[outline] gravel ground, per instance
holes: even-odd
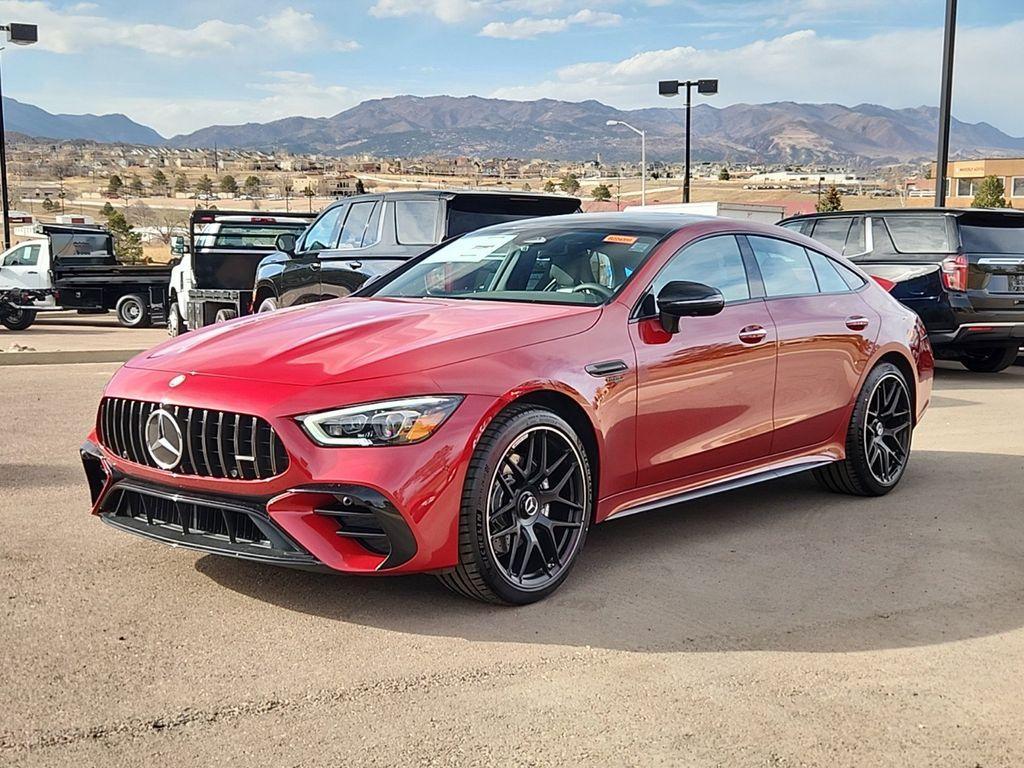
[[[430,577],[364,579],[292,572],[164,547],[112,530],[90,516],[77,453],[113,364],[15,366],[4,369],[0,413],[6,439],[0,447],[0,654],[0,763],[12,766],[403,766],[407,765],[1014,766],[1024,764],[1024,520],[1022,512],[1024,369],[979,376],[950,366],[938,372],[934,403],[916,437],[911,467],[900,489],[883,500],[858,500],[828,495],[802,475],[602,526],[593,531],[580,565],[559,594],[539,605],[513,610],[478,605],[449,594]]]

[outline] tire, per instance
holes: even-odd
[[[270,295],[262,299],[257,308],[257,313],[264,313],[276,311],[279,307],[277,297],[272,295]]]
[[[176,300],[172,298],[172,302],[169,307],[167,315],[167,331],[169,336],[176,337],[184,333],[188,330],[182,317]]]
[[[975,352],[965,352],[960,359],[961,364],[970,371],[980,373],[994,373],[1001,372],[1016,362],[1019,352],[1018,346],[1014,345],[1000,348],[979,350]]]
[[[232,309],[220,309],[215,313],[214,323],[223,323],[235,319],[238,315],[237,311]]]
[[[528,405],[512,406],[501,413],[489,424],[472,455],[464,487],[459,520],[459,563],[452,571],[437,575],[441,582],[458,594],[481,601],[510,605],[525,605],[546,598],[566,580],[582,549],[592,517],[594,487],[585,448],[571,425],[551,410]],[[493,525],[502,528],[495,536]]]
[[[150,323],[149,307],[145,297],[139,294],[127,294],[119,299],[115,308],[119,324],[129,328],[139,328],[148,327]]]
[[[857,398],[852,414],[847,434],[845,459],[814,470],[814,474],[819,483],[831,492],[862,496],[883,496],[896,487],[905,472],[909,459],[913,427],[912,400],[908,383],[899,368],[889,363],[881,363],[870,372]],[[884,406],[876,411],[876,396],[883,396],[891,388],[896,388],[898,401],[890,418]],[[899,447],[903,449],[897,467],[892,467],[892,463]],[[882,465],[892,469],[891,475],[881,471]],[[902,424],[897,434],[896,427],[898,423]]]
[[[19,309],[10,311],[0,322],[8,329],[14,331],[20,331],[27,330],[35,321],[37,314],[36,310]]]

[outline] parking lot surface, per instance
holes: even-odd
[[[294,572],[169,548],[112,530],[91,516],[76,450],[93,420],[101,389],[117,364],[16,365],[3,370],[0,416],[6,438],[0,446],[0,654],[0,763],[13,766],[625,765],[774,766],[822,765],[1009,766],[1024,763],[1024,517],[1022,511],[1024,368],[987,376],[944,365],[905,480],[890,497],[868,500],[832,496],[803,475],[600,526],[593,531],[577,570],[561,590],[545,602],[518,610],[485,606],[451,595],[430,577],[355,578]]]

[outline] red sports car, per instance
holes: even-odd
[[[548,218],[499,225],[447,242],[346,299],[240,319],[169,341],[131,360],[110,380],[94,428],[82,451],[96,515],[114,527],[178,546],[271,563],[360,574],[434,573],[453,590],[481,600],[522,605],[545,597],[566,579],[594,523],[808,469],[830,490],[867,496],[887,494],[900,480],[908,463],[912,432],[929,401],[934,362],[921,322],[856,267],[808,238],[769,225],[662,214],[596,214]]]

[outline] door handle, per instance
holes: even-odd
[[[759,325],[751,325],[745,327],[739,332],[738,336],[741,342],[752,345],[760,343],[764,341],[768,334],[767,330],[763,327]]]
[[[863,316],[856,315],[847,318],[845,322],[846,325],[849,329],[858,331],[863,330],[869,325],[869,319]]]

